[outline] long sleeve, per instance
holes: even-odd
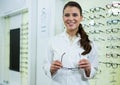
[[[93,78],[95,75],[98,69],[98,62],[99,64],[98,59],[98,53],[97,48],[94,42],[93,44],[92,42],[91,47],[92,45],[92,49],[89,55],[87,56],[89,56],[89,60],[91,64],[91,69],[90,76],[88,78],[86,75],[84,70],[84,77],[87,79]]]

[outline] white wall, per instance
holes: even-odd
[[[63,32],[64,28],[63,17],[62,18],[63,13],[63,9],[65,1],[63,0],[55,0],[55,13],[54,11],[55,17],[55,21],[54,25],[55,23],[55,28],[54,29],[55,35],[60,33]]]
[[[48,39],[56,34],[55,32],[59,33],[63,28],[62,28],[63,26],[61,18],[62,19],[61,13],[62,15],[62,6],[64,2],[64,0],[38,0],[38,22],[37,37],[37,61],[36,65],[37,65],[36,75],[37,73],[36,78],[36,85],[50,85],[51,81],[51,79],[46,76],[42,68],[44,59],[47,55],[47,49]],[[45,16],[43,15],[41,14],[45,14]],[[55,28],[58,27],[60,28]]]
[[[27,0],[11,0],[13,1],[9,0],[0,0],[0,16],[4,16],[5,15],[13,12],[17,10],[22,8],[26,8],[27,6],[27,2],[26,4]]]
[[[4,75],[3,74],[3,66],[4,60],[3,62],[4,56],[4,47],[3,49],[4,43],[4,32],[3,28],[4,30],[4,25],[3,18],[0,18],[0,81],[1,83]]]
[[[55,3],[54,0],[49,0],[51,1],[47,0],[38,0],[38,22],[37,37],[37,62],[36,60],[37,64],[36,62],[37,67],[35,68],[37,68],[36,73],[36,85],[50,85],[50,81],[52,81],[46,76],[45,75],[42,68],[43,64],[43,60],[46,55],[46,48],[48,40],[49,35],[50,36],[53,36],[54,34],[53,29],[54,31],[54,21],[53,21],[55,17],[54,16]],[[52,6],[51,4],[52,2]]]
[[[21,82],[20,84],[21,80],[20,77],[21,79],[20,74],[20,72],[9,70],[10,74],[9,78],[10,80],[9,79],[10,85],[21,85]],[[21,14],[19,14],[10,18],[10,29],[12,29],[21,28],[22,19],[21,21],[22,17]],[[13,75],[14,75],[14,76],[13,77]]]
[[[29,10],[29,24],[28,29],[29,27],[28,32],[29,30],[28,38],[29,38],[28,42],[30,42],[28,44],[29,48],[28,46],[29,51],[29,55],[28,53],[29,58],[27,59],[29,59],[28,63],[29,61],[28,72],[29,70],[28,75],[28,85],[36,85],[36,68],[37,64],[36,60],[37,54],[37,27],[38,29],[37,24],[38,17],[37,14],[38,16],[37,12],[38,14],[37,10],[38,8],[37,7],[38,1],[36,0],[32,0],[28,2],[30,6],[28,7],[30,7]]]
[[[50,85],[51,79],[47,77],[44,73],[43,68],[42,70],[43,62],[43,61],[46,55],[47,55],[46,51],[49,37],[53,36],[54,35],[55,23],[55,0],[51,0],[49,1],[50,0],[46,0],[42,1],[44,0],[39,0],[38,3],[38,22],[37,37],[37,66],[36,75],[37,73],[36,78],[37,78],[36,81],[36,85]],[[45,17],[44,15],[45,13]]]
[[[7,81],[8,83],[9,81],[10,85],[20,85],[20,73],[14,71],[10,71],[8,68],[8,67],[5,66],[7,62],[8,65],[9,61],[8,63],[9,60],[4,59],[6,58],[4,54],[6,53],[4,49],[5,49],[6,45],[8,46],[10,45],[5,44],[4,46],[4,43],[6,43],[5,40],[5,36],[6,32],[4,18],[5,16],[10,15],[16,14],[17,12],[24,8],[26,8],[28,3],[27,4],[27,0],[11,0],[13,1],[7,0],[0,0],[0,18],[1,16],[0,23],[0,43],[1,41],[0,46],[0,82],[6,84]],[[15,28],[20,27],[21,23],[21,16],[14,16],[16,17],[12,17],[10,21],[10,29],[11,29]],[[8,57],[7,59],[9,59]]]

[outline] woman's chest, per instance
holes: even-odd
[[[65,44],[61,43],[58,45],[54,46],[53,51],[54,57],[53,55],[53,60],[58,60],[62,62],[63,64],[67,66],[68,64],[69,66],[72,65],[71,67],[72,67],[76,64],[78,63],[78,62],[81,58],[81,54],[83,51],[83,50],[78,44],[74,44],[72,45],[64,43]]]

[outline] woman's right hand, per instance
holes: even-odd
[[[50,69],[51,75],[53,75],[58,69],[62,68],[62,63],[58,60],[56,60],[52,62]]]

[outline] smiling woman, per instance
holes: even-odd
[[[66,31],[58,35],[57,35],[50,40],[48,48],[48,54],[46,60],[45,58],[44,68],[43,66],[46,75],[50,77],[53,81],[51,85],[89,85],[88,79],[93,78],[93,77],[96,73],[98,66],[98,56],[96,50],[95,44],[91,41],[89,40],[88,36],[84,30],[81,23],[83,17],[82,14],[82,9],[78,3],[73,1],[71,1],[66,4],[65,5],[63,9],[63,20],[66,27]]]
[[[80,23],[82,19],[82,15],[80,15],[79,9],[75,7],[73,7],[69,6],[65,8],[63,12],[63,18],[67,31],[67,33],[71,35],[72,37],[71,32],[74,33],[73,35],[75,35],[78,29],[79,23]],[[73,31],[74,31],[75,32],[73,32]]]
[[[67,7],[64,11],[63,19],[67,30],[67,32],[71,37],[75,35],[78,30],[79,23],[82,19],[82,15],[81,17],[78,9],[78,8],[73,7],[71,8],[72,7]]]

